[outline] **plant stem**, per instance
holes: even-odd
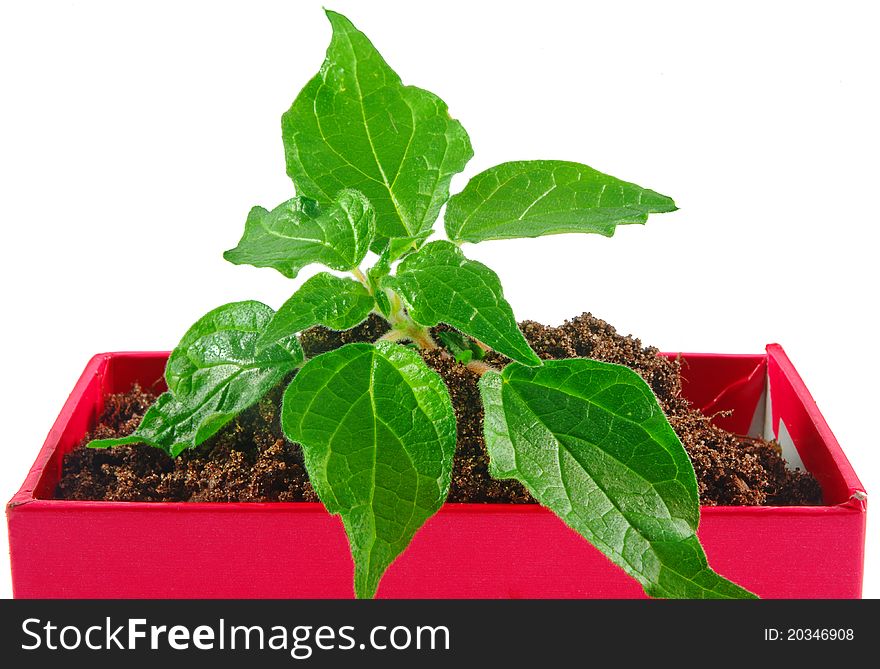
[[[363,285],[364,285],[372,296],[373,293],[372,287],[366,276],[360,268],[361,267],[354,267],[351,271],[352,275]]]
[[[422,350],[437,351],[444,357],[457,362],[449,352],[438,346],[427,327],[419,325],[408,316],[398,295],[391,290],[387,290],[387,295],[392,308],[392,312],[389,318],[392,328],[378,339],[382,341],[399,341],[407,338],[414,343]],[[499,371],[487,363],[473,359],[465,365],[470,370],[480,376],[491,370]],[[478,342],[483,350],[489,351],[492,349]]]
[[[395,315],[399,313],[403,317],[403,309],[401,300],[399,296],[392,290],[388,290],[387,292],[389,299],[390,304],[391,303],[392,311]]]
[[[409,339],[421,348],[425,350],[433,350],[439,348],[427,328],[420,326],[404,315],[399,312],[392,315],[392,330],[382,337],[394,340],[405,339]]]
[[[397,329],[392,329],[379,337],[377,341],[389,341],[396,342],[407,338],[407,334]]]
[[[421,348],[425,350],[435,350],[439,348],[438,346],[429,332],[426,328],[418,328],[411,333],[412,341],[418,345]]]
[[[480,376],[484,374],[489,371],[501,371],[489,364],[481,361],[473,360],[465,365],[468,369]]]

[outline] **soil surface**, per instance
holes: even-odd
[[[97,427],[65,458],[56,496],[63,499],[136,501],[318,501],[305,472],[301,449],[284,438],[279,423],[281,385],[255,406],[244,412],[205,444],[174,459],[154,448],[137,445],[98,450],[83,447],[90,439],[121,436],[131,433],[156,397],[136,386],[126,393],[108,397]],[[584,357],[627,365],[647,380],[690,456],[696,472],[702,505],[793,505],[821,503],[821,491],[815,479],[806,472],[787,469],[775,443],[732,434],[718,427],[681,397],[680,362],[660,356],[654,347],[644,347],[638,339],[619,335],[611,325],[586,313],[555,328],[527,320],[519,325],[535,351],[542,359]],[[531,496],[518,482],[493,480],[488,473],[488,459],[482,434],[483,413],[477,385],[478,375],[438,351],[421,352],[427,363],[442,376],[450,390],[458,426],[458,442],[449,497],[449,502],[535,503]],[[310,357],[350,342],[374,340],[389,329],[387,323],[375,316],[356,328],[341,333],[317,327],[302,334],[302,346]],[[509,361],[493,353],[486,360],[499,368]]]

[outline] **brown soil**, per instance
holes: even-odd
[[[155,397],[136,386],[128,393],[109,396],[97,427],[65,458],[56,496],[67,499],[166,501],[317,501],[305,471],[301,449],[283,438],[279,423],[280,387],[255,406],[245,412],[203,446],[173,459],[148,446],[124,446],[106,450],[85,449],[84,444],[91,439],[129,434]],[[815,479],[806,472],[788,470],[775,443],[734,435],[715,426],[681,396],[679,361],[658,356],[656,348],[645,348],[637,338],[619,336],[613,327],[587,313],[556,328],[526,320],[520,328],[541,358],[587,357],[627,365],[639,373],[651,386],[692,459],[703,505],[792,505],[821,503],[821,492]],[[458,422],[458,439],[449,502],[534,503],[530,495],[518,482],[493,480],[488,473],[488,460],[482,435],[482,409],[475,373],[438,352],[423,352],[424,359],[442,376],[449,387]],[[342,333],[315,327],[302,335],[302,344],[309,357],[353,341],[373,341],[388,329],[388,324],[375,316],[360,326]],[[499,367],[508,361],[493,353],[488,361]]]
[[[110,501],[318,501],[304,470],[301,448],[282,439],[278,415],[281,395],[279,386],[256,405],[243,413],[201,448],[185,452],[174,460],[157,449],[144,445],[122,446],[104,450],[86,448],[81,444],[65,457],[56,496],[67,499],[98,499]],[[104,412],[93,432],[84,440],[122,436],[134,430],[142,414],[156,398],[136,385],[129,393],[107,396]]]

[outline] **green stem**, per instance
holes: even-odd
[[[393,332],[398,334],[391,335],[386,338],[407,339],[412,341],[421,348],[427,350],[433,350],[439,348],[430,333],[429,329],[416,323],[407,315],[400,297],[392,290],[385,290],[391,306],[391,313],[388,317]]]
[[[396,342],[408,338],[404,332],[397,330],[393,329],[380,336],[377,341],[389,341]]]
[[[394,314],[392,322],[392,332],[400,333],[398,338],[411,340],[421,348],[427,350],[433,350],[439,348],[431,335],[428,329],[417,324],[407,317],[399,314]]]
[[[386,290],[392,312],[389,318],[392,329],[383,335],[379,340],[397,341],[408,338],[423,350],[439,350],[442,356],[455,360],[445,349],[440,348],[433,338],[428,328],[418,324],[407,315],[400,298],[393,290]],[[485,362],[473,360],[465,365],[469,369],[481,377],[485,372],[496,369]],[[482,348],[487,351],[492,350],[481,344]]]
[[[366,276],[360,268],[361,267],[355,267],[351,270],[351,274],[369,291],[370,295],[373,295],[373,290],[371,285]]]

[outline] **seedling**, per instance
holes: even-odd
[[[170,356],[165,373],[168,386],[131,436],[90,442],[94,448],[145,442],[173,456],[198,446],[296,371],[283,396],[282,425],[287,438],[302,445],[309,478],[329,512],[342,516],[355,565],[354,588],[357,597],[373,597],[384,572],[447,498],[456,446],[456,420],[448,392],[440,376],[426,365],[417,349],[440,350],[479,373],[491,475],[519,480],[531,494],[633,577],[654,597],[741,598],[754,596],[711,570],[696,535],[700,511],[696,479],[689,458],[647,384],[629,368],[587,359],[540,360],[519,330],[495,271],[463,254],[462,243],[577,232],[611,236],[619,224],[645,223],[649,214],[676,210],[673,199],[573,162],[545,160],[509,162],[486,169],[450,198],[450,182],[473,155],[468,135],[437,95],[402,83],[369,41],[346,17],[327,11],[334,33],[323,65],[282,118],[287,171],[299,195],[272,209],[252,208],[239,244],[224,255],[231,263],[273,268],[293,280],[304,266],[318,263],[349,276],[321,272],[307,280],[277,312],[256,300],[226,304],[206,314],[193,325]],[[317,324],[340,331],[361,324],[372,312],[383,316],[392,327],[378,342],[349,344],[306,360],[297,334]],[[444,204],[446,240],[427,241]],[[500,370],[484,362],[489,349],[512,361]],[[431,328],[441,323],[456,329],[433,337]],[[362,266],[371,250],[377,260],[366,270]]]

